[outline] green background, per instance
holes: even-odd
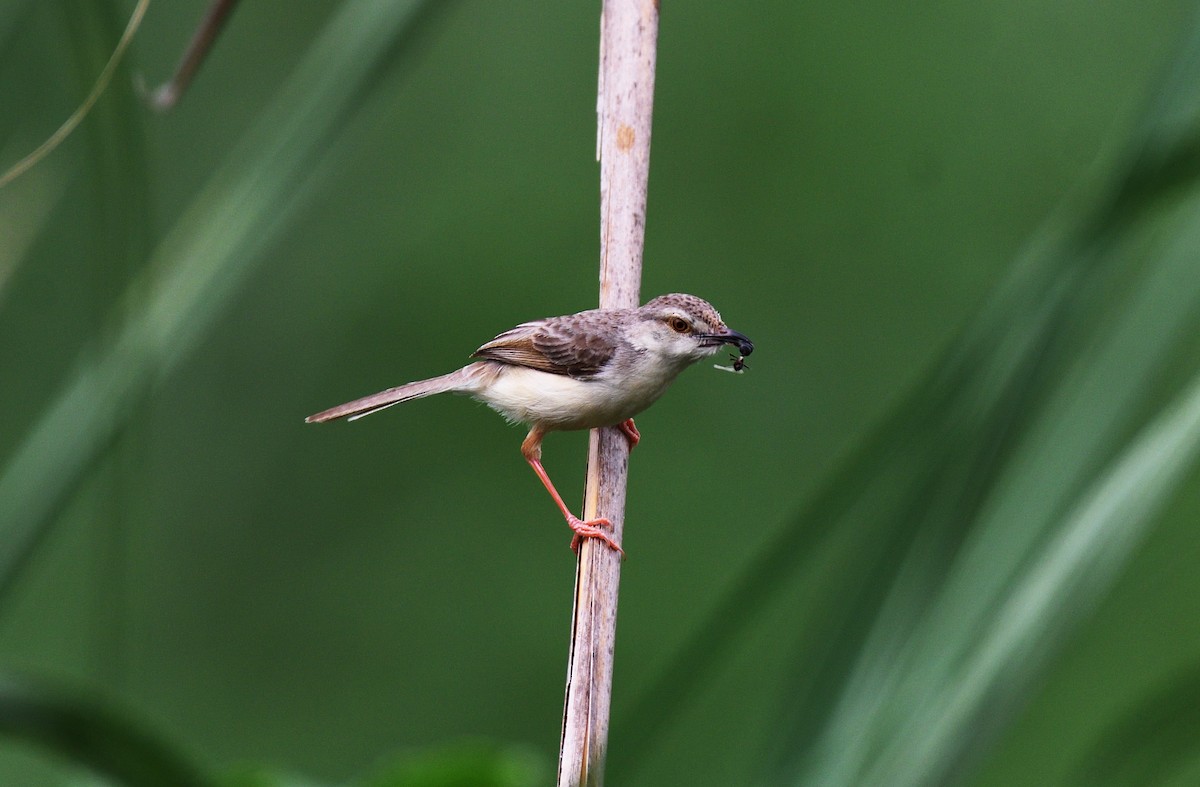
[[[356,4],[246,1],[176,111],[156,116],[136,100],[134,75],[155,83],[168,75],[206,4],[153,3],[123,69],[81,130],[38,167],[0,192],[0,480],[0,670],[124,713],[208,773],[260,766],[302,783],[339,784],[428,749],[495,745],[519,784],[551,781],[558,742],[574,567],[567,530],[517,450],[524,433],[468,399],[432,398],[350,424],[305,426],[303,416],[347,399],[458,367],[480,343],[518,322],[596,305],[599,173],[594,158],[599,3],[433,2],[365,46],[343,25]],[[999,510],[1024,470],[1053,489],[1082,489],[1120,461],[1199,367],[1193,317],[1172,300],[1197,294],[1178,285],[1136,295],[1156,274],[1155,250],[1188,228],[1188,169],[1136,220],[1089,225],[1156,117],[1177,132],[1195,109],[1155,112],[1195,13],[1187,2],[1006,2],[990,3],[663,3],[642,298],[676,290],[704,296],[757,345],[746,375],[723,375],[701,363],[638,421],[644,438],[631,462],[608,782],[621,785],[905,784],[881,751],[922,725],[921,670],[937,662],[942,625],[966,638],[985,614],[941,615],[937,590],[975,544],[1005,555],[1012,526],[978,515],[906,542],[898,505],[869,497],[878,466],[924,468],[912,434],[942,443],[923,421],[979,394],[938,374],[965,336],[975,336],[968,374],[1034,320],[1002,295],[1022,270],[1066,263],[1030,239],[1066,235],[1106,264],[1064,288],[1062,322],[1011,410],[995,460],[963,482],[949,456],[907,507],[969,485],[984,511]],[[1038,652],[1011,653],[991,691],[939,762],[911,782],[991,785],[1194,783],[1200,655],[1200,484],[1189,455],[1163,463],[1179,474],[1122,538],[1114,562],[1051,599],[1060,623],[1044,627]],[[6,0],[0,7],[0,167],[14,161],[54,130],[89,90],[133,7],[130,2]],[[0,784],[59,785],[83,779],[70,745],[53,750],[25,741],[29,718],[12,712],[0,750]],[[551,435],[544,462],[569,504],[581,499],[586,435]],[[839,699],[891,668],[889,705],[834,725]],[[868,501],[855,516],[813,514],[823,488]],[[906,663],[872,636],[900,620],[897,641],[924,643]],[[1054,526],[1011,549],[1020,566],[1053,542]],[[17,461],[35,434],[42,470],[24,476]],[[1096,413],[1123,384],[1137,385],[1108,422]],[[288,78],[310,56],[326,83]],[[1024,438],[1029,421],[1063,426],[1059,436]],[[860,745],[857,772],[830,764]],[[1099,358],[1113,344],[1144,366]],[[730,628],[702,629],[716,609]],[[1060,525],[1071,506],[1047,504]]]

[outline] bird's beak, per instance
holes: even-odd
[[[735,345],[742,356],[748,356],[753,352],[754,346],[751,340],[744,335],[738,332],[727,329],[721,333],[704,335],[703,339],[715,345],[728,344]]]

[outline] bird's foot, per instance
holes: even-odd
[[[597,538],[619,553],[623,560],[626,556],[624,550],[611,537],[604,529],[612,530],[612,524],[608,519],[602,518],[584,521],[570,514],[567,518],[567,523],[575,534],[571,544],[571,550],[578,554],[583,538]]]
[[[640,433],[636,427],[633,419],[629,418],[617,425],[617,427],[626,437],[628,441],[630,451],[637,446],[641,439]]]

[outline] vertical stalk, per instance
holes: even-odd
[[[650,136],[659,10],[657,0],[604,0],[601,19],[597,154],[601,164],[601,217],[600,308],[636,307],[639,299],[648,181]],[[620,565],[619,555],[597,539],[584,539],[577,567],[572,631],[558,777],[559,787],[601,786],[607,745]],[[613,524],[615,541],[622,543],[627,473],[628,445],[623,435],[612,428],[591,431],[583,519],[606,518]]]

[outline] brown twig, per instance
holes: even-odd
[[[649,151],[659,9],[656,0],[605,0],[602,11],[598,105],[598,154],[601,164],[601,226],[600,307],[605,308],[636,307],[639,299],[649,164]],[[584,539],[577,567],[571,644],[558,777],[559,787],[602,784],[608,733],[620,560],[616,552],[594,539]],[[599,429],[591,432],[583,519],[604,517],[613,523],[615,541],[622,542],[629,444],[616,429]]]
[[[171,79],[148,93],[147,100],[154,109],[164,111],[172,109],[187,89],[196,73],[237,4],[238,0],[212,0],[206,14],[196,30]]]

